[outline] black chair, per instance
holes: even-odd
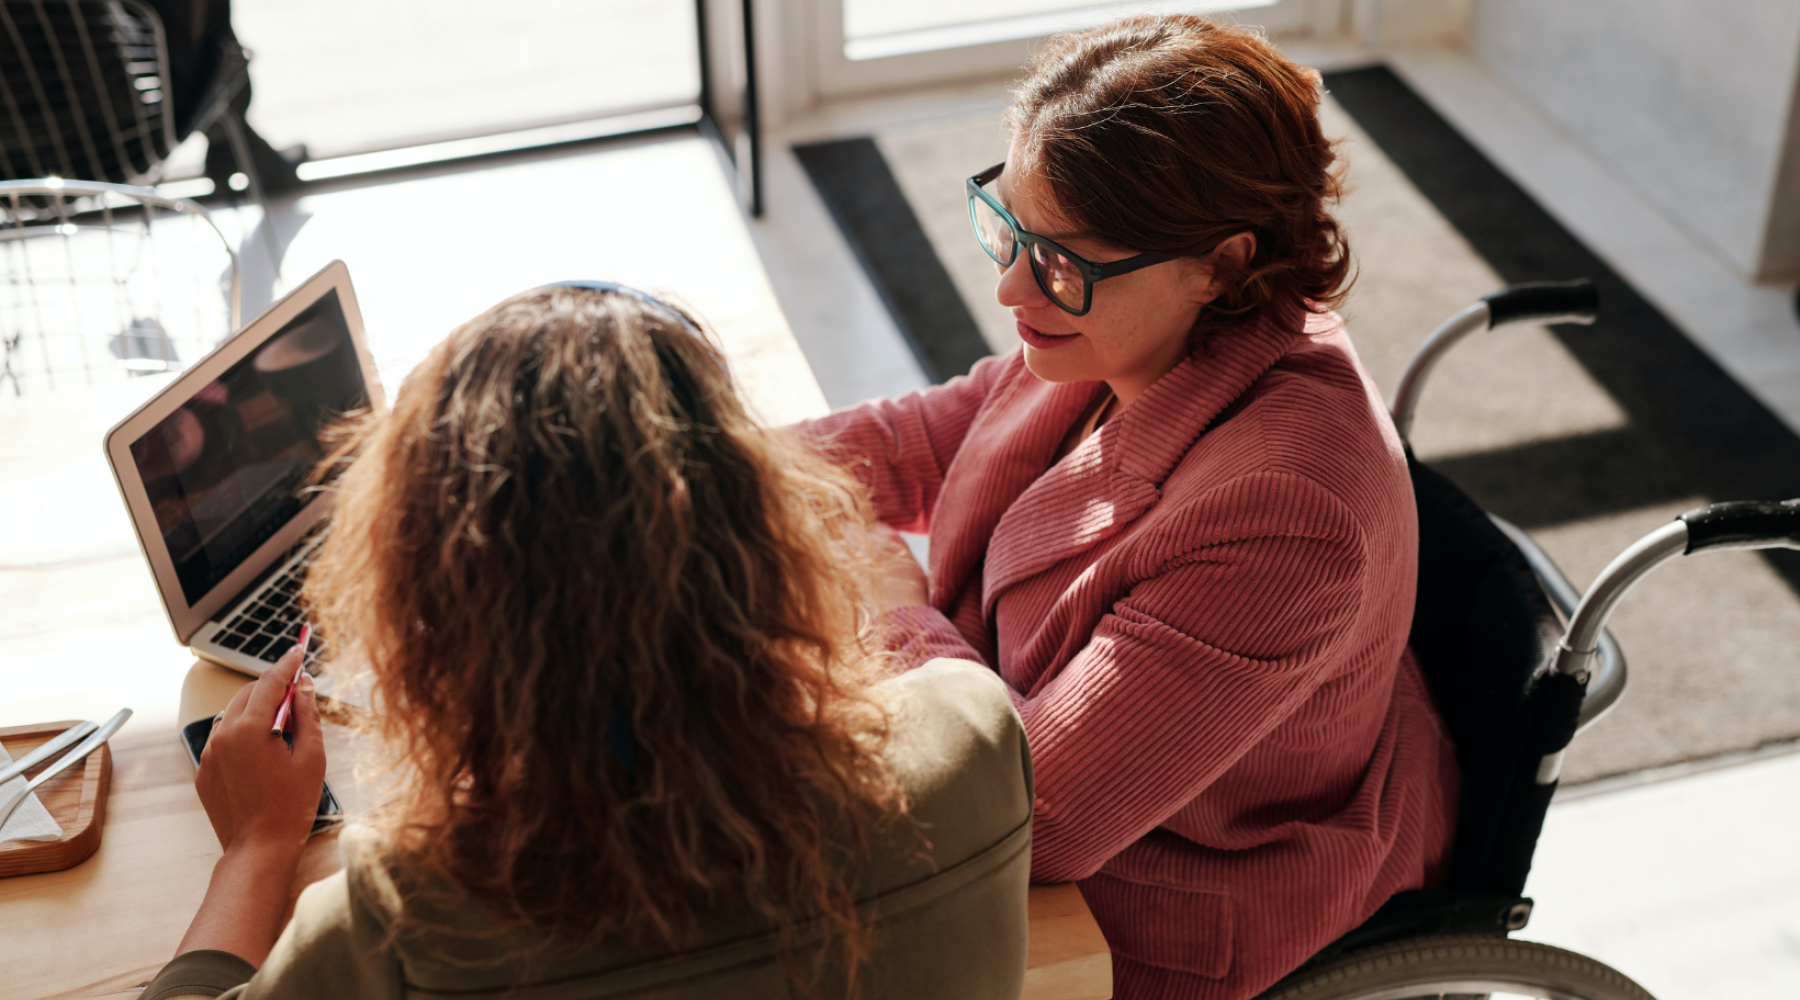
[[[204,52],[191,52],[191,38],[175,39],[184,57],[182,67],[171,65],[171,41],[155,8],[138,0],[0,0],[0,180],[58,178],[145,186],[160,181],[169,153],[190,134],[211,130],[224,136],[238,170],[246,174],[250,196],[266,207],[263,178],[241,110],[248,81],[248,55],[231,34],[228,23],[200,43]]]

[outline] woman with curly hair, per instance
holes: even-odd
[[[930,574],[905,573],[926,599],[888,615],[911,632],[906,651],[986,661],[1006,682],[1030,737],[1037,783],[1032,879],[1078,882],[1111,947],[1119,998],[1246,998],[1263,990],[1402,890],[1431,886],[1443,876],[1459,783],[1453,751],[1406,645],[1415,589],[1418,532],[1403,448],[1335,313],[1351,268],[1344,239],[1327,206],[1339,193],[1334,150],[1318,126],[1319,80],[1254,33],[1189,16],[1143,16],[1055,40],[1038,56],[1009,111],[1009,158],[966,182],[974,233],[998,267],[997,299],[1012,310],[1022,347],[938,388],[847,409],[806,427],[866,483],[881,521],[930,536]]]
[[[324,774],[321,730],[310,677],[301,675],[291,751],[268,724],[300,659],[294,652],[238,694],[215,728],[196,781],[225,852],[186,939],[142,998],[223,995],[242,998],[559,997],[1016,997],[1023,979],[1031,790],[1028,750],[1003,685],[979,664],[938,663],[877,684],[893,664],[869,640],[867,606],[904,600],[881,589],[867,507],[854,480],[782,432],[758,428],[735,396],[723,359],[686,313],[620,285],[550,286],[511,298],[457,330],[408,377],[392,413],[353,420],[337,449],[331,528],[304,588],[309,612],[342,655],[329,669],[364,663],[373,729],[397,762],[397,798],[340,836],[346,870],[304,891],[284,931],[283,912]]]

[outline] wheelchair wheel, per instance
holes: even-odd
[[[1412,938],[1354,951],[1297,971],[1261,996],[1258,1000],[1409,1000],[1445,997],[1526,997],[1544,1000],[1654,1000],[1653,996],[1624,975],[1592,958],[1542,944],[1490,936]]]

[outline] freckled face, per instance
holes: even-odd
[[[1026,254],[1021,252],[1011,266],[1001,269],[996,299],[1013,312],[1024,347],[1025,362],[1033,374],[1049,382],[1107,381],[1124,405],[1187,357],[1189,333],[1203,305],[1217,296],[1209,265],[1188,258],[1157,264],[1094,284],[1091,309],[1085,316],[1074,316],[1059,309],[1038,286]],[[1141,252],[1141,248],[1113,247],[1072,231],[1046,185],[1030,173],[1016,173],[1010,164],[1025,162],[1016,145],[993,190],[1024,230],[1044,236],[1097,263],[1113,262]]]

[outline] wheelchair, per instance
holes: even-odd
[[[1534,902],[1521,894],[1569,741],[1611,709],[1626,685],[1626,661],[1604,624],[1622,597],[1645,574],[1676,557],[1716,549],[1800,548],[1800,500],[1723,502],[1688,511],[1623,551],[1581,595],[1525,531],[1482,510],[1449,480],[1416,460],[1408,444],[1407,457],[1418,509],[1420,548],[1417,600],[1409,641],[1456,748],[1464,782],[1446,886],[1397,894],[1370,918],[1261,995],[1260,1000],[1411,1000],[1415,998],[1478,998],[1496,994],[1558,1000],[1655,1000],[1627,976],[1591,958],[1544,944],[1509,939],[1528,922]],[[1518,284],[1488,295],[1443,323],[1414,355],[1395,393],[1391,415],[1404,442],[1425,382],[1436,363],[1462,339],[1477,331],[1523,321],[1592,324],[1598,312],[1598,293],[1589,281]]]

